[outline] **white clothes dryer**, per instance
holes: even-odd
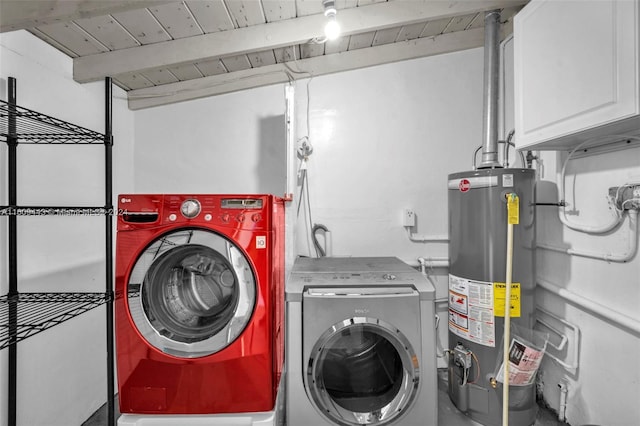
[[[286,423],[291,426],[322,425],[433,426],[437,425],[437,380],[434,301],[436,289],[422,274],[396,258],[297,258],[286,286],[287,333],[286,338]]]

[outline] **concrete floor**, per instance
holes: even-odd
[[[438,370],[438,376],[439,380],[438,387],[438,426],[481,426],[480,424],[472,420],[460,412],[451,402],[447,393],[447,379],[446,370]],[[558,421],[556,415],[544,407],[540,407],[536,421],[533,426],[568,426],[568,424],[563,422]],[[81,425],[83,426],[107,426],[106,404]],[[116,419],[120,414],[116,413]],[[116,411],[118,406],[116,401]],[[300,426],[298,425],[289,425],[292,426]],[[304,425],[308,426],[314,425]]]

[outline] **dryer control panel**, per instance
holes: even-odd
[[[295,263],[289,279],[286,284],[286,297],[287,301],[301,300],[304,292],[311,288],[328,288],[340,286],[345,288],[406,287],[414,288],[420,295],[420,300],[435,300],[435,288],[422,273],[396,258],[333,258],[325,257],[323,258],[298,258]]]

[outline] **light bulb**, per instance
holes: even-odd
[[[340,27],[338,23],[335,18],[335,15],[328,16],[328,21],[325,26],[324,31],[325,35],[328,40],[334,40],[339,37],[340,33]]]

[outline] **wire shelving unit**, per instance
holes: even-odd
[[[0,101],[0,141],[7,144],[8,205],[0,205],[0,216],[8,216],[8,293],[0,296],[0,350],[8,349],[8,426],[17,426],[17,379],[18,343],[28,338],[81,315],[102,305],[106,305],[107,391],[107,426],[115,425],[114,392],[113,286],[112,159],[112,78],[105,78],[105,133],[100,133],[17,105],[16,78],[8,77],[8,101]],[[18,280],[18,218],[28,221],[28,216],[42,216],[85,215],[103,216],[105,223],[105,292],[20,292]],[[61,145],[104,145],[104,206],[31,206],[19,205],[17,199],[17,165],[18,147],[22,144]]]

